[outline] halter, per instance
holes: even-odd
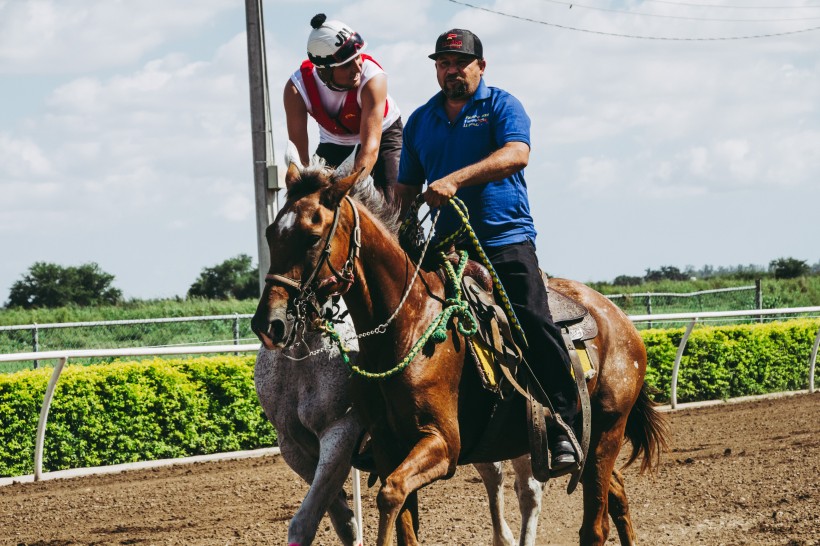
[[[316,312],[320,314],[320,306],[317,299],[318,292],[335,283],[342,286],[326,296],[330,298],[343,295],[350,289],[355,280],[353,269],[361,247],[361,234],[359,214],[357,209],[351,198],[345,194],[345,199],[349,204],[353,212],[354,226],[349,242],[348,257],[340,272],[335,269],[329,259],[331,252],[333,239],[339,223],[341,202],[336,206],[332,224],[326,240],[325,247],[307,279],[303,282],[283,275],[270,273],[265,276],[266,283],[277,283],[294,288],[300,292],[293,300],[294,316],[295,325],[293,329],[294,335],[299,324],[304,324],[309,307]],[[321,279],[317,279],[318,272],[326,263],[332,274]],[[288,344],[294,340],[290,339]]]

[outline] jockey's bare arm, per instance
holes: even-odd
[[[309,161],[310,155],[308,149],[309,144],[308,133],[308,118],[309,114],[305,103],[298,90],[289,78],[284,89],[283,101],[285,110],[287,130],[289,140],[294,143],[298,151],[303,166],[307,166]]]
[[[377,159],[382,133],[382,127],[387,97],[387,76],[383,74],[378,74],[369,79],[362,89],[360,94],[362,111],[360,126],[360,137],[361,149],[354,163],[353,172],[357,172],[364,168],[364,176],[371,173]]]

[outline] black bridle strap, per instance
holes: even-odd
[[[350,204],[354,219],[354,225],[349,242],[348,258],[343,266],[341,271],[337,271],[328,259],[327,264],[333,275],[330,276],[317,283],[316,291],[335,281],[346,286],[331,295],[332,296],[344,295],[352,285],[355,280],[353,270],[355,262],[358,257],[361,246],[361,232],[359,214],[357,209],[354,203],[350,197],[346,195],[345,198]]]
[[[341,203],[335,209],[333,222],[322,254],[307,281],[303,282],[283,275],[270,273],[265,276],[265,282],[275,282],[292,287],[300,291],[301,297],[307,288],[312,288],[314,292],[334,282],[346,285],[343,289],[331,295],[341,295],[348,291],[354,281],[353,272],[353,266],[359,255],[361,244],[361,233],[359,213],[352,199],[346,194],[345,198],[351,207],[354,218],[354,227],[350,239],[348,258],[343,267],[341,272],[336,270],[328,259],[330,255],[332,242],[339,222]],[[333,274],[319,281],[315,281],[316,276],[325,261]]]

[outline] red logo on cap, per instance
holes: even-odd
[[[463,46],[463,41],[459,39],[460,35],[457,33],[447,33],[445,40],[444,47],[457,49],[461,49]]]

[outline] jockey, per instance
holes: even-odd
[[[309,164],[307,115],[313,116],[319,126],[319,144],[315,153],[326,161],[329,166],[336,167],[350,155],[357,144],[361,145],[356,157],[352,173],[363,169],[363,178],[370,174],[375,185],[390,199],[396,181],[401,150],[403,126],[397,104],[387,92],[387,74],[373,58],[363,53],[367,45],[360,35],[342,22],[327,19],[325,14],[318,14],[311,19],[312,30],[307,43],[307,60],[291,75],[284,89],[284,104],[289,138],[296,146],[303,164]]]

